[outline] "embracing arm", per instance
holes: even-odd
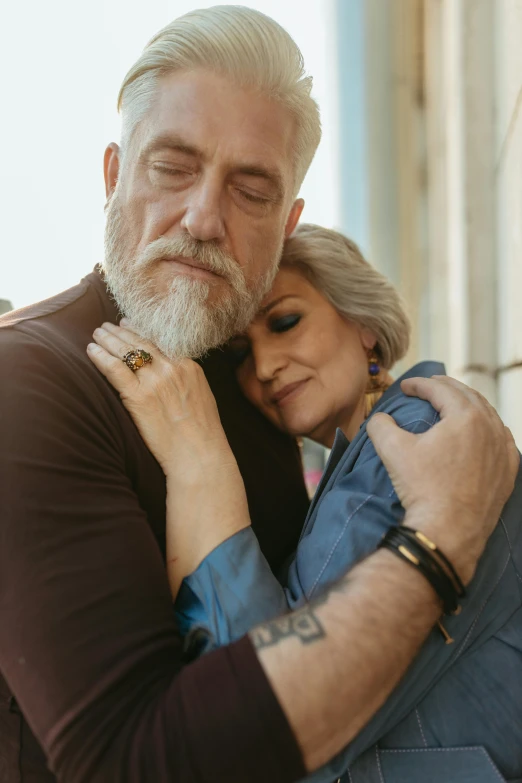
[[[429,400],[441,414],[442,421],[428,432],[417,437],[396,427],[389,417],[379,414],[369,423],[369,432],[387,469],[406,512],[405,524],[423,531],[438,543],[453,562],[466,584],[470,582],[489,533],[493,530],[503,505],[513,486],[521,460],[510,433],[504,427],[489,404],[478,395],[452,379],[412,379],[402,385],[404,390]],[[355,738],[368,720],[384,702],[405,671],[442,609],[421,575],[398,560],[391,553],[379,550],[351,571],[342,591],[329,592],[325,603],[311,610],[327,635],[323,652],[329,666],[307,671],[307,687],[300,710],[291,722],[298,737],[307,737],[306,725],[314,719],[306,710],[310,705],[306,696],[316,688],[329,695],[316,715],[318,725],[324,727],[323,746],[315,745],[319,735],[309,736],[303,748],[307,769],[313,770]],[[278,666],[285,667],[284,676],[297,684],[302,673],[290,664],[289,647],[282,641],[265,651]],[[503,471],[497,472],[499,459],[507,442]],[[304,644],[303,660],[313,648]],[[269,623],[263,632],[267,637],[274,624]],[[346,631],[343,644],[337,647],[342,631]],[[279,699],[288,712],[284,697],[280,694]],[[260,635],[257,629],[252,638],[259,640]],[[274,641],[282,634],[275,630]],[[261,650],[262,664],[267,660]],[[310,607],[303,610],[308,617]]]
[[[423,578],[388,552],[381,550],[370,557],[319,599],[289,615],[257,627],[250,634],[268,678],[287,716],[302,749],[307,770],[311,771],[324,764],[350,742],[385,701],[418,651],[440,613],[440,604]]]

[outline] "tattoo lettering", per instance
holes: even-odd
[[[252,630],[250,634],[254,646],[258,649],[275,645],[280,641],[292,637],[296,637],[304,644],[308,644],[325,637],[325,632],[320,622],[314,613],[311,606],[307,606],[293,613],[268,622]]]
[[[253,629],[250,633],[251,640],[257,649],[272,646],[287,638],[296,637],[304,644],[312,643],[325,637],[326,633],[320,621],[314,612],[314,608],[326,603],[332,593],[346,593],[349,588],[349,575],[345,575],[342,579],[332,585],[316,598],[312,604],[308,604],[292,613],[267,622]]]

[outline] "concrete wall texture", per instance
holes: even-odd
[[[517,442],[522,445],[522,311],[519,305],[522,282],[522,0],[425,0],[426,96],[428,219],[428,262],[431,280],[429,329],[432,344],[442,353],[450,372],[481,391],[494,404],[513,431]]]
[[[522,447],[522,261],[522,0],[353,0],[350,36],[344,37],[347,21],[344,0],[338,0],[339,82],[341,91],[350,91],[350,112],[340,109],[343,168],[342,185],[344,209],[342,229],[361,242],[370,259],[400,287],[414,323],[414,338],[405,365],[425,357],[445,361],[448,372],[481,391],[495,405]],[[357,25],[362,44],[347,57],[345,44],[354,33],[353,25]],[[356,110],[358,135],[354,140],[353,119]],[[354,96],[362,96],[354,108]]]

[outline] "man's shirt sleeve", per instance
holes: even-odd
[[[25,717],[45,751],[51,769],[62,783],[129,783],[278,781],[288,783],[304,774],[303,761],[288,724],[247,638],[181,668],[181,639],[173,617],[171,600],[160,552],[127,474],[125,447],[105,395],[101,394],[89,366],[18,330],[5,330],[0,338],[3,367],[7,368],[0,386],[1,437],[0,442],[0,668]]]

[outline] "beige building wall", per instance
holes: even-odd
[[[412,318],[414,332],[410,352],[397,371],[423,358],[443,360],[449,373],[481,391],[497,408],[522,447],[522,287],[522,0],[363,0],[365,157],[368,191],[368,256],[399,287]]]
[[[427,348],[424,343],[426,311],[423,299],[426,288],[426,244],[425,225],[426,158],[424,121],[423,26],[424,0],[364,0],[365,20],[366,81],[365,86],[367,141],[367,168],[369,203],[369,258],[399,287],[414,326],[410,350],[398,370],[411,366],[419,357],[425,357]]]
[[[518,444],[522,445],[522,197],[522,0],[495,0],[496,28],[497,119],[496,126],[496,162],[495,177],[497,209],[498,308],[498,407],[505,421],[512,429]]]
[[[418,281],[417,307],[428,316],[418,321],[421,354],[446,361],[448,372],[481,391],[496,406],[522,446],[522,308],[519,302],[522,292],[522,0],[423,0],[424,85],[423,113],[426,144],[426,187],[418,190],[417,199],[427,207],[425,224],[426,252],[408,255],[404,275]]]
[[[444,358],[450,373],[478,389],[495,405],[497,401],[496,379],[497,355],[497,298],[495,176],[495,0],[425,0],[426,90],[427,168],[428,180],[428,248],[430,317],[428,326],[433,346]]]

